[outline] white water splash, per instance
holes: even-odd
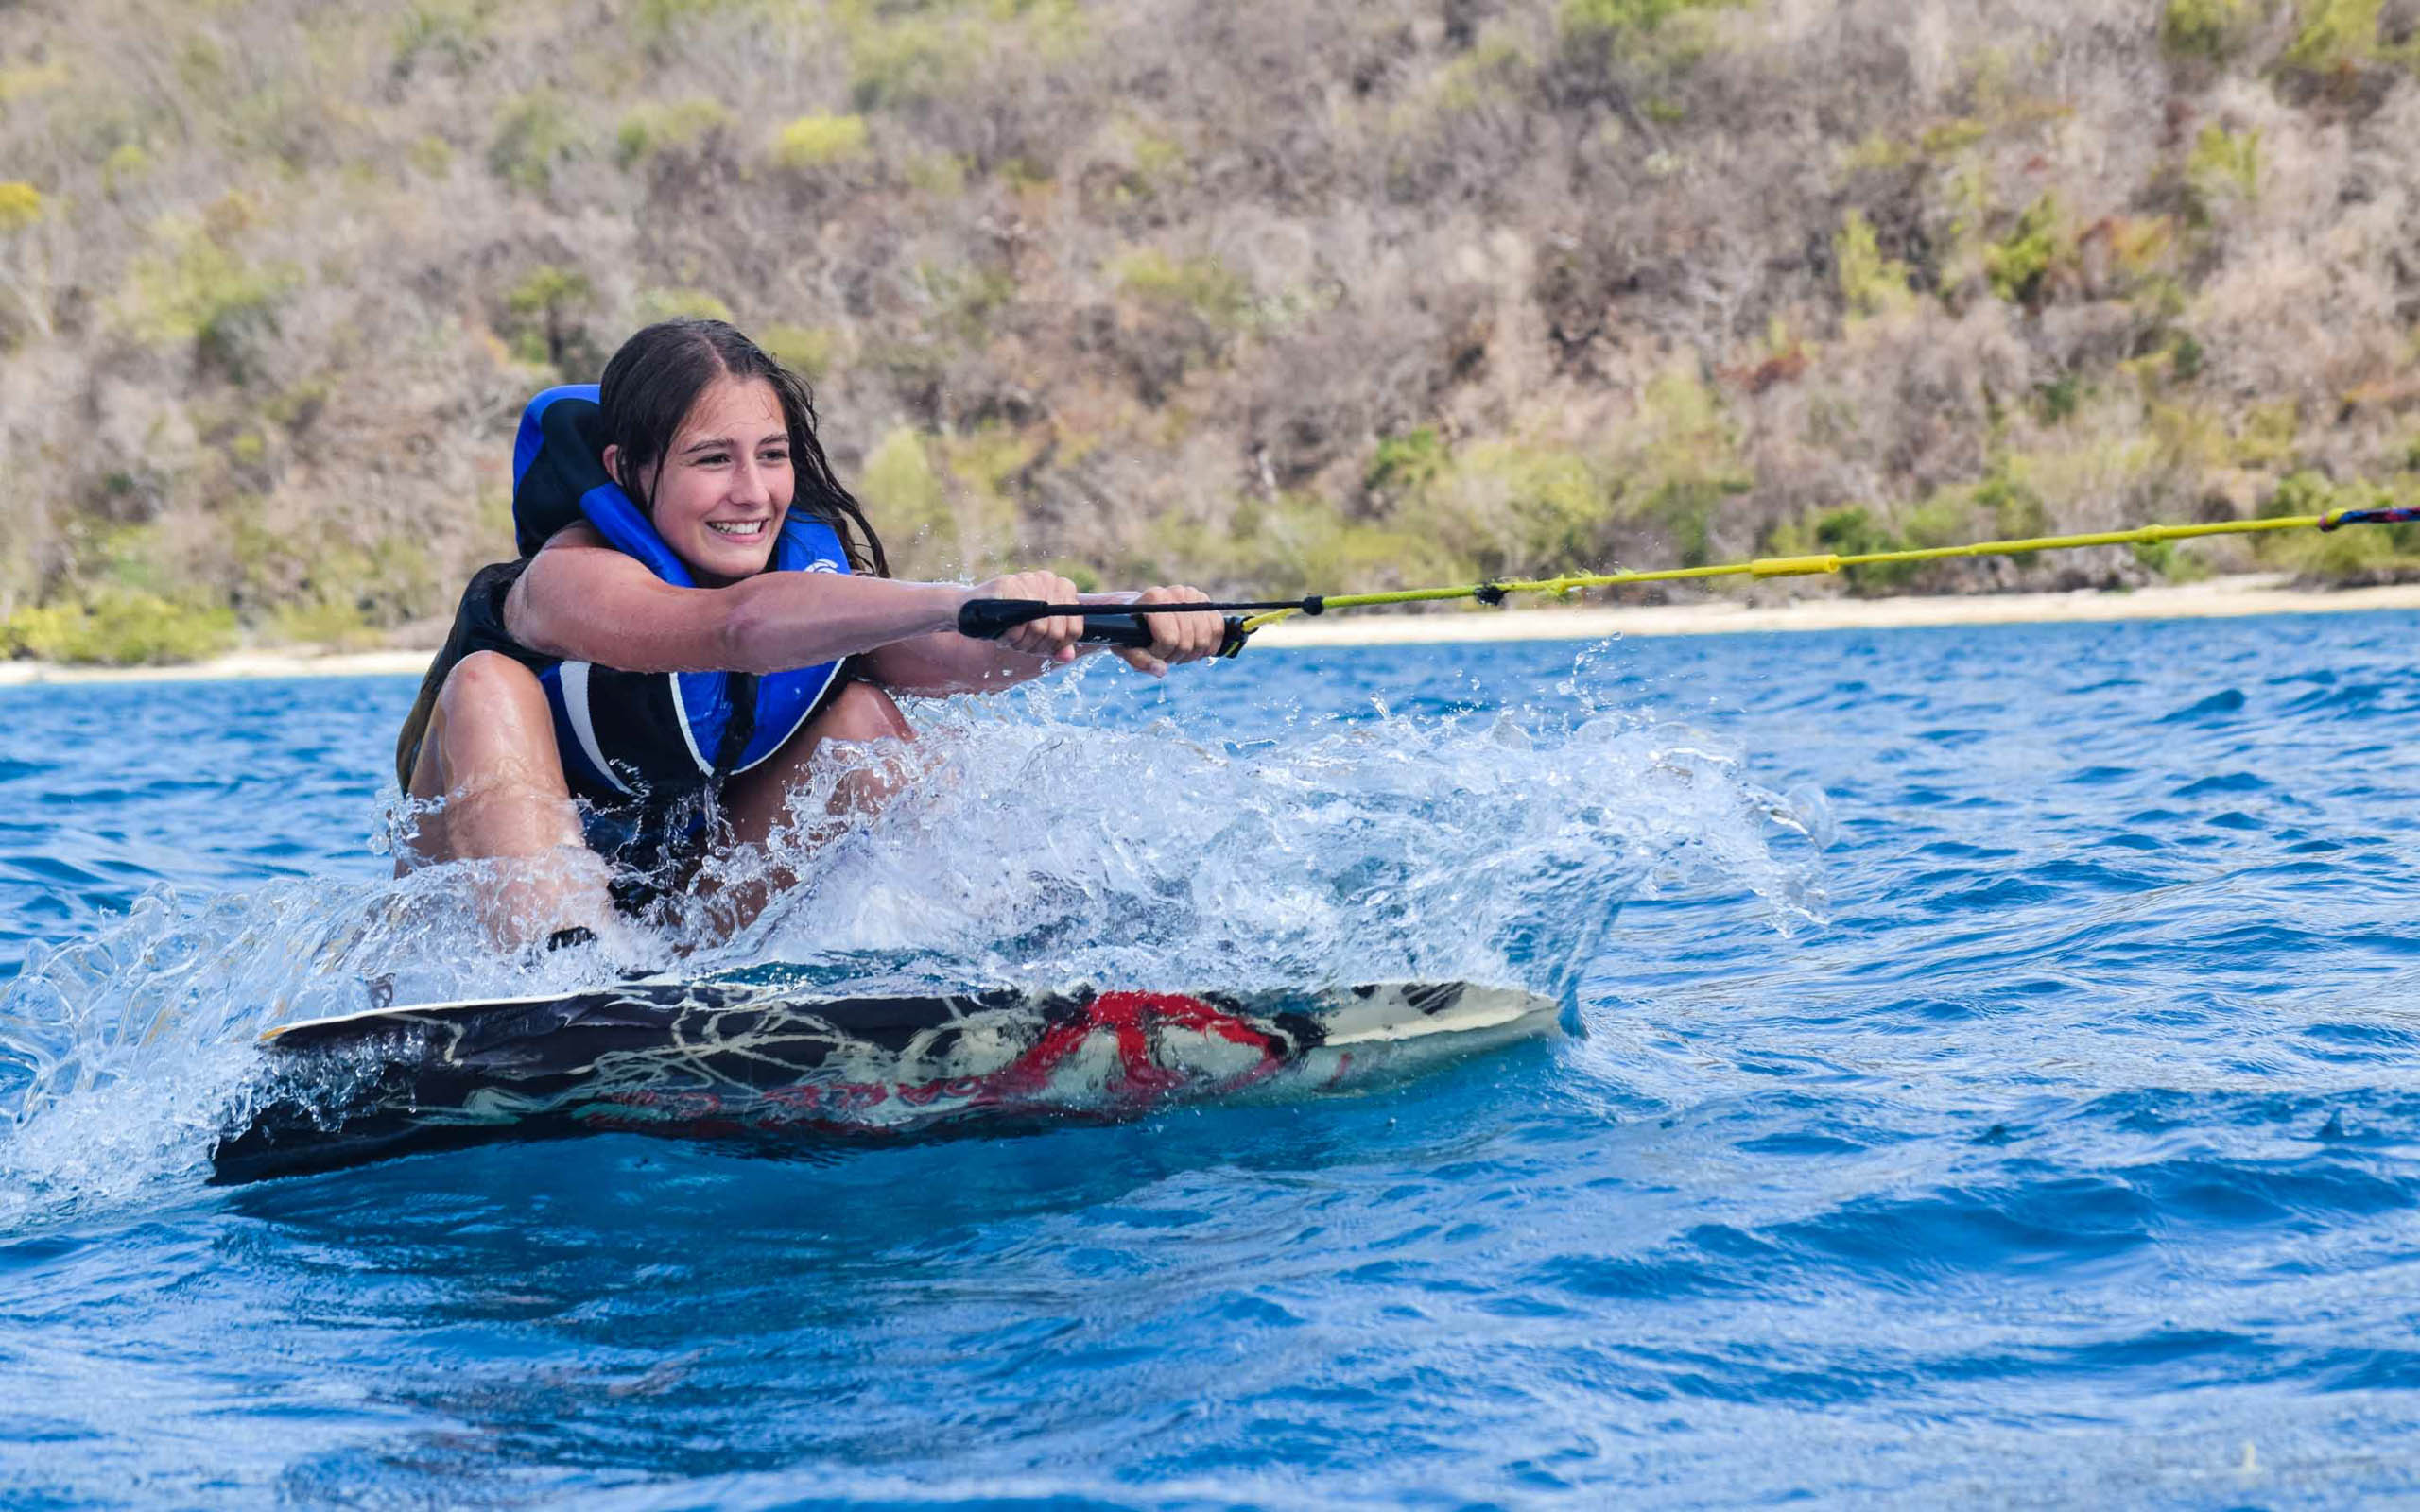
[[[1172,728],[1112,731],[994,718],[957,709],[926,723],[917,754],[925,769],[902,802],[847,833],[804,869],[809,879],[729,946],[700,956],[718,965],[881,956],[896,984],[1115,982],[1151,988],[1270,987],[1310,981],[1474,978],[1564,996],[1637,888],[1744,887],[1768,899],[1777,926],[1819,916],[1822,904],[1802,843],[1827,822],[1823,814],[1744,784],[1736,759],[1697,732],[1601,715],[1545,741],[1510,713],[1445,723],[1395,717],[1306,730],[1297,739],[1243,746],[1201,741]]]
[[[809,853],[789,841],[770,857],[806,879],[732,940],[711,940],[676,923],[661,942],[692,976],[784,961],[828,993],[1012,984],[1239,990],[1311,983],[1469,978],[1568,999],[1626,900],[1642,891],[1744,890],[1761,898],[1776,929],[1822,916],[1812,851],[1829,836],[1820,794],[1781,798],[1743,781],[1738,755],[1699,730],[1589,710],[1583,696],[1556,713],[1301,720],[1269,740],[1213,740],[1167,721],[1143,729],[1104,727],[1087,709],[1080,679],[1048,692],[920,707],[910,782],[880,815],[842,824]],[[471,904],[485,869],[473,864],[430,868],[395,882],[288,884],[205,898],[161,887],[87,940],[33,955],[0,999],[0,1224],[125,1196],[203,1169],[216,1136],[248,1109],[262,1079],[256,1035],[275,1022],[366,1008],[379,982],[400,1002],[568,989],[612,973],[596,951],[510,956],[486,948]],[[863,748],[823,763],[800,810],[813,816],[850,765],[900,756]],[[717,866],[726,883],[761,872],[761,852]]]

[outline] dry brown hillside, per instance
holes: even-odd
[[[505,554],[510,426],[536,387],[590,378],[621,335],[666,311],[726,311],[816,382],[833,453],[911,572],[1047,561],[1107,582],[1178,577],[1252,590],[1377,587],[1490,574],[2251,513],[2415,490],[2420,429],[2420,0],[645,0],[638,5],[290,0],[0,0],[0,620],[19,652],[126,659],[186,656],[233,635],[359,642],[445,611],[471,566]],[[1948,567],[1849,585],[1861,592],[2152,578],[2250,563],[2250,546]],[[2396,570],[2393,535],[2350,533],[2277,544],[2280,563],[2340,578]]]

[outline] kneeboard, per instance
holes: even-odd
[[[1201,1098],[1350,1085],[1555,1030],[1557,1005],[1527,991],[1456,982],[1229,994],[1002,989],[951,996],[806,999],[777,986],[647,981],[573,994],[396,1007],[283,1025],[262,1036],[273,1069],[249,1114],[220,1142],[213,1158],[219,1180],[240,1180],[492,1139],[613,1130],[733,1138],[909,1133],[945,1124],[1049,1116],[1115,1119]]]

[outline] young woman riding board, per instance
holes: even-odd
[[[891,579],[880,541],[825,460],[805,386],[732,326],[686,318],[642,329],[609,362],[600,388],[550,389],[530,404],[515,445],[514,515],[521,558],[476,574],[398,741],[398,781],[425,809],[397,868],[479,857],[498,863],[482,912],[501,943],[615,935],[617,916],[692,885],[699,860],[719,846],[765,843],[826,745],[912,738],[891,695],[999,691],[1076,659],[1080,618],[1045,617],[988,642],[957,633],[959,608],[973,597],[1097,603],[1202,602],[1192,587],[1155,587],[1136,595],[1084,595],[1049,572],[1014,573],[974,587]],[[1148,674],[1216,654],[1225,631],[1218,614],[1143,615],[1154,641],[1115,654]],[[847,771],[828,802],[833,813],[871,808],[888,792],[880,767]],[[755,885],[717,900],[726,926],[746,921],[765,899]]]

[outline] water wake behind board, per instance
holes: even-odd
[[[221,1141],[213,1159],[219,1180],[243,1180],[494,1139],[615,1130],[720,1138],[908,1133],[945,1125],[1056,1116],[1119,1118],[1203,1098],[1355,1085],[1556,1030],[1557,1005],[1529,992],[1465,983],[1399,984],[1229,994],[998,989],[961,995],[807,999],[776,986],[645,982],[563,995],[389,1008],[284,1025],[264,1035],[272,1072],[249,1117]]]

